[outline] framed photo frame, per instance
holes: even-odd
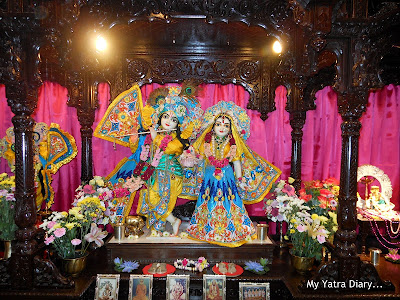
[[[95,293],[95,300],[118,300],[120,274],[97,274]]]
[[[189,300],[189,291],[190,275],[167,275],[166,286],[166,299],[169,300]]]
[[[209,275],[205,274],[204,276],[203,274],[203,300],[226,300],[226,276],[224,275]]]
[[[136,299],[152,299],[153,276],[154,275],[140,275],[132,274],[130,275],[129,286],[129,294],[128,298],[129,300]]]
[[[248,300],[253,299],[266,300],[270,300],[270,284],[267,282],[254,283],[248,282],[239,282],[239,300]]]

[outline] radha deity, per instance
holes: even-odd
[[[137,214],[146,217],[146,225],[157,232],[165,230],[166,220],[170,223],[173,229],[173,234],[177,236],[181,220],[173,216],[171,213],[176,203],[177,198],[182,190],[182,168],[178,160],[184,149],[188,147],[188,138],[192,135],[195,124],[193,123],[202,113],[199,103],[194,99],[181,94],[181,87],[170,87],[168,88],[159,88],[152,93],[147,104],[152,105],[153,109],[152,117],[154,125],[149,128],[150,134],[146,139],[142,148],[140,157],[140,161],[133,172],[133,176],[140,176],[145,183],[147,188],[140,190],[139,200],[137,210]]]
[[[250,133],[250,122],[249,118],[244,110],[232,102],[220,102],[206,110],[202,128],[203,132],[193,145],[193,148],[205,158],[205,167],[204,176],[197,200],[196,207],[187,230],[189,237],[215,244],[231,247],[237,247],[251,240],[256,234],[254,226],[248,215],[244,204],[256,203],[262,200],[268,192],[272,184],[280,175],[281,171],[247,147],[245,141]]]

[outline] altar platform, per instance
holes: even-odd
[[[271,300],[296,299],[382,299],[400,299],[400,265],[391,263],[381,257],[380,263],[376,268],[382,280],[390,280],[395,287],[395,291],[383,291],[379,290],[363,291],[343,291],[339,289],[320,291],[307,290],[303,291],[298,288],[303,281],[311,279],[312,275],[316,273],[318,267],[317,263],[311,274],[304,276],[298,274],[291,265],[288,248],[280,248],[274,245],[272,262],[269,272],[264,275],[257,275],[245,270],[240,276],[227,278],[227,286],[226,300],[239,300],[239,282],[270,282]],[[95,250],[90,254],[87,267],[81,275],[75,279],[75,287],[70,289],[38,288],[28,291],[19,291],[8,289],[0,289],[0,299],[11,300],[15,299],[22,300],[61,300],[65,299],[76,300],[94,300],[96,280],[97,274],[121,274],[119,294],[118,300],[128,300],[129,273],[120,273],[114,270],[114,265],[106,257],[111,248],[118,246],[110,240],[106,245]],[[176,270],[174,274],[190,274],[190,300],[202,300],[202,274],[213,274],[212,265],[201,273],[181,270]],[[166,278],[153,278],[153,300],[166,300],[165,290],[166,286]],[[149,252],[162,255],[158,245],[153,244]],[[131,274],[140,274],[147,263],[141,263],[138,269],[134,270]],[[226,255],[233,249],[221,247],[220,251]],[[189,256],[186,252],[181,252],[178,257]],[[368,261],[368,256],[361,255],[361,260]],[[131,255],[135,256],[136,250],[133,246]],[[241,259],[249,260],[245,254]],[[137,243],[138,248],[143,247]],[[195,243],[193,247],[200,245]]]
[[[273,258],[273,253],[276,243],[267,236],[264,240],[255,239],[239,247],[234,248],[230,248],[194,240],[189,238],[175,237],[170,236],[164,237],[153,237],[148,229],[145,229],[143,235],[138,238],[125,238],[117,241],[113,236],[107,246],[107,256],[110,263],[117,257],[127,260],[136,260],[141,263],[146,263],[161,262],[172,263],[179,258],[197,259],[199,257],[204,257],[211,263],[217,263],[223,261],[233,262],[237,264],[242,264],[246,261],[251,260],[259,260],[261,257],[268,258],[271,262]]]

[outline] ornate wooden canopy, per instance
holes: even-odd
[[[69,89],[69,105],[77,108],[82,137],[82,181],[92,178],[92,127],[96,106],[97,83],[107,81],[110,85],[113,97],[136,82],[143,84],[154,82],[179,82],[189,77],[206,83],[241,84],[250,94],[249,109],[258,110],[264,120],[274,108],[274,91],[279,84],[287,88],[287,110],[290,114],[292,130],[292,164],[291,175],[296,179],[295,184],[299,188],[301,177],[301,144],[306,111],[315,108],[314,97],[316,91],[331,84],[338,95],[339,111],[342,117],[342,154],[338,218],[339,228],[335,237],[335,260],[321,269],[318,279],[327,278],[338,280],[361,279],[370,274],[378,283],[379,279],[375,271],[361,263],[356,252],[356,201],[358,154],[359,119],[365,110],[369,90],[390,83],[399,84],[400,6],[394,2],[358,0],[315,1],[309,0],[215,0],[211,1],[191,0],[84,1],[80,0],[1,1],[0,10],[1,41],[0,46],[0,83],[6,84],[6,95],[14,116],[16,160],[17,248],[11,259],[11,280],[5,282],[19,289],[42,285],[34,270],[39,264],[33,257],[37,248],[34,225],[36,217],[34,193],[32,131],[34,122],[31,116],[37,102],[37,88],[45,80],[57,81]],[[112,41],[112,56],[99,55],[88,43],[92,36],[100,34]],[[284,50],[279,56],[270,51],[270,44],[276,40],[280,41]],[[65,284],[46,277],[50,284]]]

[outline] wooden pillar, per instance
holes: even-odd
[[[291,167],[291,177],[295,179],[293,185],[298,192],[301,186],[301,161],[302,149],[303,127],[305,123],[306,116],[306,112],[300,111],[290,112],[290,122],[292,129],[292,134],[291,132],[292,140],[292,144]]]
[[[81,182],[89,182],[93,177],[93,158],[92,143],[93,131],[92,126],[94,122],[95,114],[95,110],[98,106],[97,99],[97,89],[98,83],[91,80],[89,71],[83,75],[82,73],[74,73],[71,77],[69,87],[71,90],[71,96],[68,105],[77,108],[78,119],[81,126],[80,130],[81,134]]]
[[[16,206],[15,222],[18,227],[16,234],[17,243],[11,258],[11,279],[12,287],[16,289],[31,289],[33,286],[33,257],[37,249],[37,243],[35,239],[36,231],[35,223],[36,221],[36,210],[34,180],[34,168],[33,159],[34,155],[33,144],[33,128],[35,123],[31,116],[33,109],[28,107],[26,98],[27,94],[25,91],[18,90],[15,86],[9,85],[6,88],[6,93],[10,107],[15,115],[12,119],[15,135],[15,178],[16,188],[15,192]]]
[[[339,280],[347,280],[360,278],[359,274],[360,268],[360,260],[357,254],[356,240],[357,236],[356,230],[357,224],[357,213],[356,209],[357,195],[357,181],[358,153],[359,139],[361,124],[359,120],[359,116],[350,116],[347,114],[342,114],[343,122],[341,126],[342,132],[342,145],[341,164],[340,187],[339,201],[337,213],[338,226],[338,230],[335,234],[335,239],[334,243],[336,247],[333,255],[339,259]]]

